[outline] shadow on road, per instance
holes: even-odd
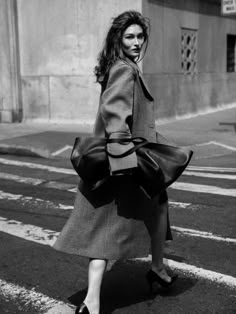
[[[119,262],[115,263],[111,270],[105,274],[102,288],[101,303],[101,309],[102,313],[110,314],[117,309],[128,307],[135,304],[139,304],[145,302],[153,301],[156,295],[159,295],[163,297],[173,297],[183,293],[191,288],[196,284],[197,280],[192,278],[180,277],[172,288],[167,291],[163,291],[161,288],[157,289],[156,294],[150,294],[147,283],[145,279],[145,275],[149,268],[149,263],[139,263],[132,261],[128,261],[124,262]],[[83,300],[86,294],[86,288],[77,292],[67,299],[74,305],[79,305]],[[140,313],[142,312],[140,307]]]

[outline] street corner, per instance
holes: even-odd
[[[233,153],[236,153],[236,144],[235,146],[227,145],[223,143],[216,141],[208,141],[210,142],[205,142],[193,145],[189,147],[194,151],[193,160],[208,158],[212,158],[222,156],[229,155]]]

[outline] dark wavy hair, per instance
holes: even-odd
[[[98,63],[94,70],[94,73],[96,77],[97,81],[101,83],[104,79],[110,68],[114,63],[117,59],[121,58],[123,54],[121,45],[122,41],[122,37],[125,31],[130,25],[137,24],[142,28],[144,36],[144,44],[143,55],[138,61],[142,59],[145,53],[147,48],[150,30],[150,24],[149,19],[142,16],[142,14],[136,11],[127,11],[114,18],[111,26],[108,32],[102,49],[97,58]]]

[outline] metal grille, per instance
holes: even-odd
[[[195,30],[190,29],[182,28],[181,43],[181,65],[182,73],[187,74],[195,74],[197,70],[197,31]]]
[[[235,51],[236,45],[236,35],[227,35],[227,72],[235,72],[236,70],[236,55]]]

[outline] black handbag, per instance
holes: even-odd
[[[110,177],[110,173],[108,155],[114,158],[121,158],[127,156],[132,153],[136,152],[138,163],[138,167],[133,169],[132,174],[136,182],[149,198],[153,198],[170,185],[179,177],[187,166],[192,156],[193,152],[188,149],[157,143],[149,142],[145,139],[140,137],[128,139],[127,138],[113,139],[90,137],[83,138],[81,137],[77,137],[72,150],[71,161],[74,168],[82,180],[92,189],[96,189]],[[131,141],[134,143],[134,147],[119,155],[114,155],[108,152],[106,147],[108,143],[117,143],[124,144]]]

